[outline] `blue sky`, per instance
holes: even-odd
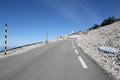
[[[110,16],[120,17],[120,0],[0,0],[0,43],[1,41],[0,46],[3,46],[4,42],[4,25],[7,24],[8,24],[8,46],[12,46],[13,47],[26,44],[35,42],[44,41],[46,32],[48,32],[49,36],[49,39],[62,35],[69,33],[73,30],[74,31],[86,30],[94,24],[97,23],[97,24],[101,23],[102,20]]]

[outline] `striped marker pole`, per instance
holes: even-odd
[[[7,29],[7,24],[5,24],[5,35],[4,42],[5,40],[4,45],[4,53],[6,56],[7,52],[7,31],[8,27]]]

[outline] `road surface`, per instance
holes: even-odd
[[[68,40],[64,40],[52,43],[46,45],[21,54],[12,56],[2,59],[0,59],[0,80],[111,80],[108,76],[97,64],[84,54],[80,48],[75,44],[74,40],[70,39]]]

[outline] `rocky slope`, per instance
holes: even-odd
[[[114,79],[119,80],[120,80],[120,53],[115,54],[111,53],[106,53],[102,51],[101,52],[98,48],[101,46],[104,46],[116,48],[116,49],[120,50],[120,21],[118,22],[116,22],[110,25],[109,25],[102,27],[99,28],[94,30],[86,31],[80,33],[80,39],[77,40],[78,45],[82,48],[84,52],[88,55],[94,60],[103,68],[104,68],[106,72],[110,74]]]

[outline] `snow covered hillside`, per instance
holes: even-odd
[[[110,74],[111,76],[117,80],[120,80],[120,21],[118,22],[113,23],[113,24],[98,28],[99,29],[92,30],[81,32],[80,37],[81,38],[77,40],[78,45],[82,48],[84,52],[88,55],[94,60],[103,68],[104,68],[106,72]],[[107,53],[103,51],[102,51],[98,49],[102,47],[100,46],[107,46],[104,49],[107,47],[110,49],[115,49],[119,51],[119,52],[113,54],[112,51],[110,54],[109,52]]]

